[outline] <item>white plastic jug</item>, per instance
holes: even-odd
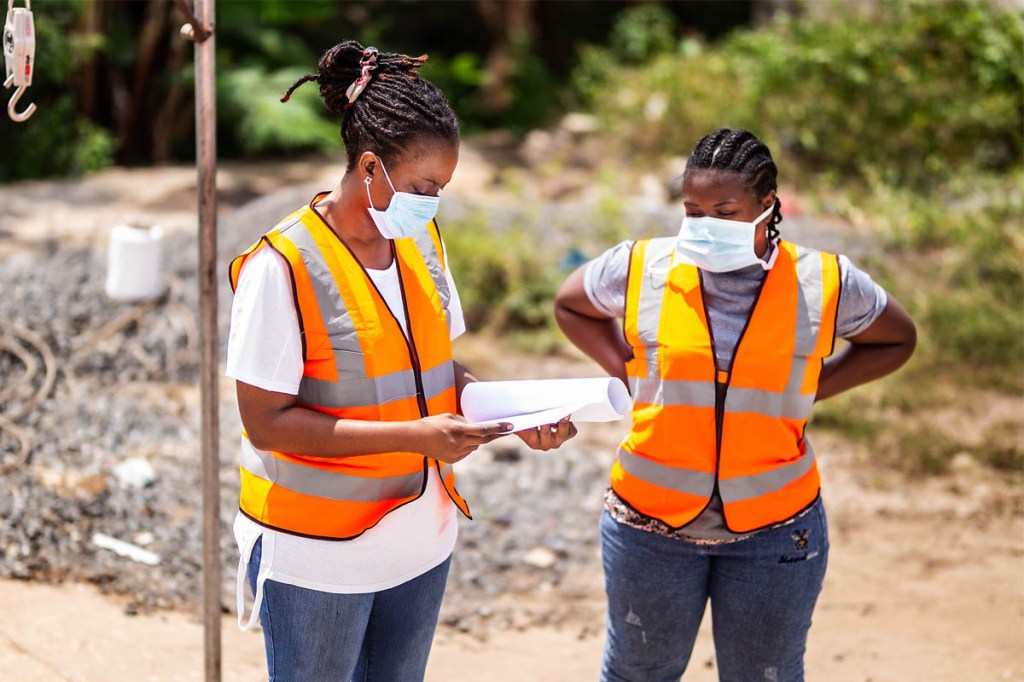
[[[108,268],[105,286],[107,295],[114,300],[125,302],[138,302],[152,299],[161,295],[166,289],[162,272],[162,252],[163,230],[158,226],[143,228],[119,224],[111,229],[109,238],[108,257]]]

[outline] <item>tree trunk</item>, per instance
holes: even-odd
[[[510,105],[512,96],[509,85],[511,79],[514,74],[514,49],[518,41],[531,41],[535,33],[533,22],[533,13],[535,0],[476,0],[476,6],[490,37],[490,49],[485,65],[485,76],[481,94],[483,108],[493,113],[499,113],[506,110]]]
[[[97,53],[95,49],[90,49],[80,67],[79,76],[74,83],[81,113],[92,120],[96,120],[97,115],[98,77]],[[101,34],[103,6],[98,0],[85,0],[81,28],[82,33],[87,41],[92,44],[94,39]]]
[[[166,65],[161,69],[170,82],[168,93],[161,103],[154,117],[151,131],[152,139],[152,161],[156,164],[163,164],[171,161],[171,142],[183,128],[182,122],[186,120],[191,126],[191,119],[184,115],[185,106],[192,104],[191,92],[179,77],[192,47],[192,43],[181,39],[172,39],[170,43],[170,56]]]

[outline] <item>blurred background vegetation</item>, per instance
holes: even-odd
[[[1017,0],[642,1],[478,0],[469,3],[408,0],[232,0],[217,3],[219,152],[223,157],[249,159],[310,152],[339,152],[338,124],[321,106],[315,88],[300,89],[286,108],[276,102],[291,81],[314,68],[319,53],[343,37],[431,58],[423,73],[447,93],[468,137],[500,131],[515,142],[564,124],[567,115],[585,114],[601,145],[585,166],[599,199],[567,226],[542,215],[507,217],[485,210],[470,210],[449,222],[445,233],[471,326],[512,338],[529,352],[564,353],[564,343],[553,326],[550,299],[567,270],[637,230],[639,220],[624,199],[643,171],[673,175],[698,137],[720,126],[747,127],[769,144],[779,163],[784,197],[799,197],[804,214],[838,219],[870,246],[858,262],[898,297],[919,322],[920,347],[910,366],[892,378],[818,406],[816,423],[861,441],[870,456],[912,473],[942,473],[959,451],[1016,475],[1024,469],[1024,437],[1019,398],[1024,392],[1024,15]],[[193,155],[191,46],[176,36],[181,19],[169,0],[35,0],[38,69],[30,100],[41,104],[29,126],[0,121],[0,182],[90,172],[111,164],[144,165],[190,161]],[[555,159],[528,171],[554,179],[574,173],[573,163]],[[949,412],[968,415],[967,428],[950,428]],[[504,190],[516,193],[516,173],[500,175]],[[559,248],[536,249],[538,232]]]

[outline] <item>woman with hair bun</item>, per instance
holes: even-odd
[[[240,510],[233,527],[240,552],[238,580],[239,625],[245,630],[258,616],[263,626],[270,680],[422,680],[457,535],[457,510],[469,518],[469,506],[456,487],[453,465],[480,446],[509,432],[510,425],[473,425],[459,415],[459,396],[474,377],[452,358],[451,340],[464,331],[463,316],[435,217],[441,192],[453,175],[458,157],[459,125],[443,93],[417,73],[427,57],[409,57],[346,41],[326,51],[314,72],[295,82],[281,101],[306,82],[317,82],[326,107],[342,117],[341,132],[348,164],[340,184],[287,216],[230,264],[234,294],[226,373],[235,380],[242,423]],[[531,448],[553,449],[575,434],[575,426],[567,422],[518,434]],[[243,594],[246,577],[255,597],[252,616],[244,623]]]

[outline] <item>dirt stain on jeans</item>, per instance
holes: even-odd
[[[643,643],[646,644],[646,632],[642,628],[642,623],[640,617],[630,608],[625,620],[627,623],[641,628],[641,635]]]

